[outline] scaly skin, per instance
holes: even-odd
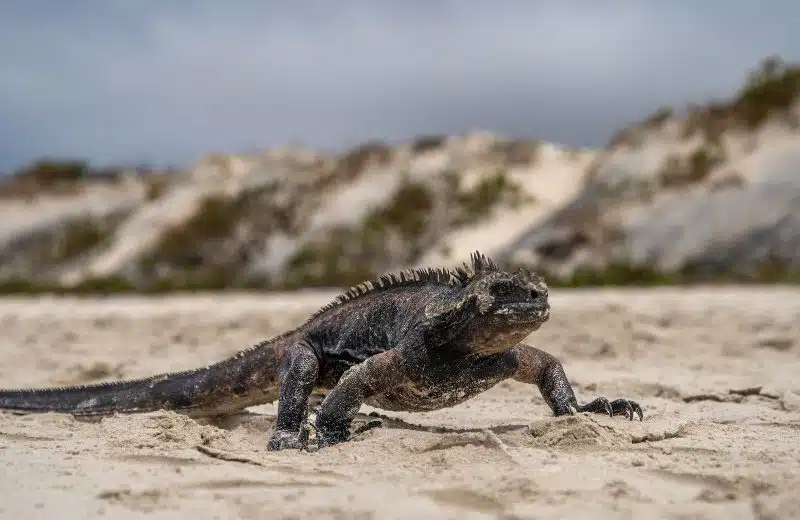
[[[94,415],[143,412],[166,409],[197,416],[221,415],[279,399],[276,427],[267,444],[269,450],[304,447],[309,398],[313,392],[326,393],[314,424],[320,448],[349,440],[351,422],[363,403],[386,410],[416,412],[434,410],[457,405],[509,378],[536,386],[555,416],[579,412],[592,412],[643,418],[642,408],[635,401],[599,397],[585,405],[579,405],[560,362],[550,354],[520,342],[547,321],[550,313],[547,285],[541,277],[528,271],[507,272],[498,267],[480,252],[473,253],[470,264],[454,270],[424,269],[391,274],[352,288],[311,316],[304,324],[275,338],[253,346],[208,367],[133,380],[63,388],[0,390],[0,409]]]

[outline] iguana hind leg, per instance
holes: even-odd
[[[520,343],[514,350],[518,353],[519,366],[513,379],[521,382],[536,385],[547,403],[556,416],[564,415],[573,412],[584,412],[603,413],[611,416],[618,415],[624,415],[632,420],[634,415],[638,415],[639,419],[643,421],[643,412],[641,407],[637,402],[626,399],[618,399],[611,401],[604,397],[599,397],[584,405],[579,405],[561,364],[555,357],[537,348]]]
[[[287,448],[298,449],[303,448],[303,424],[307,417],[309,397],[317,381],[319,370],[319,363],[314,353],[310,347],[302,343],[298,343],[288,347],[279,366],[280,378],[280,385],[279,404],[275,429],[267,445],[268,451],[275,451]]]

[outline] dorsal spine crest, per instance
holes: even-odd
[[[381,275],[376,279],[363,282],[349,288],[309,317],[308,321],[312,320],[330,309],[368,294],[379,292],[397,287],[404,287],[429,283],[447,285],[457,287],[462,287],[469,283],[476,275],[497,270],[498,268],[494,261],[479,251],[475,251],[470,256],[470,264],[464,262],[463,266],[450,269],[446,268],[432,268],[428,267],[413,269],[409,269]]]

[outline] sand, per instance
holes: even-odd
[[[386,413],[384,425],[356,436],[352,442],[316,452],[265,452],[265,443],[275,417],[275,404],[251,408],[248,413],[211,424],[164,412],[110,417],[92,423],[54,414],[22,416],[0,413],[0,517],[9,519],[136,518],[192,519],[279,518],[538,518],[636,518],[791,518],[800,512],[800,289],[730,288],[553,291],[553,318],[528,341],[560,357],[581,401],[601,395],[637,399],[646,411],[644,423],[589,414],[553,419],[535,387],[507,381],[473,400],[449,410],[422,414]],[[288,295],[221,295],[150,298],[0,300],[0,381],[4,387],[60,385],[140,376],[206,364],[296,324],[334,294],[307,292]]]

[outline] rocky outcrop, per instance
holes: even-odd
[[[597,155],[577,196],[510,241],[499,253],[506,262],[533,265],[567,278],[578,269],[602,270],[615,263],[669,272],[752,275],[764,268],[800,271],[800,106],[800,68],[776,68],[753,77],[737,96],[726,102],[690,109],[686,115],[672,116],[666,111],[619,134],[607,149]]]

